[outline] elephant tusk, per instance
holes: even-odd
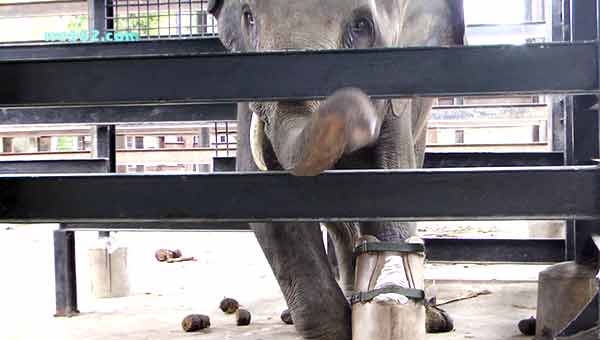
[[[263,148],[266,136],[264,130],[264,122],[260,119],[256,113],[252,112],[252,115],[250,129],[250,141],[251,151],[252,157],[257,167],[262,171],[268,171],[264,157],[264,152]]]

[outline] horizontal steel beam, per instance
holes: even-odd
[[[87,231],[91,230],[98,231],[158,231],[162,232],[171,231],[221,231],[225,232],[242,231],[247,231],[251,230],[249,224],[244,222],[201,222],[197,223],[173,222],[148,222],[140,223],[131,222],[127,223],[105,223],[101,224],[93,223],[66,223],[60,224],[60,229],[72,231]]]
[[[0,161],[0,174],[51,174],[74,173],[107,173],[109,168],[109,163],[107,159],[77,159],[75,160],[65,159],[63,160],[35,160],[13,161]]]
[[[432,261],[475,262],[511,262],[534,263],[554,263],[564,261],[565,240],[555,239],[467,239],[445,238],[424,238],[427,250],[427,260]],[[234,223],[221,223],[210,222],[197,224],[181,223],[123,223],[95,224],[91,223],[73,224],[61,224],[61,229],[76,231],[100,230],[113,231],[158,231],[162,232],[169,231],[220,231],[224,232],[241,231],[250,231],[249,224],[240,222]]]
[[[236,120],[236,104],[218,104],[190,103],[174,105],[164,104],[93,106],[76,106],[0,108],[0,125],[49,124],[98,124],[144,122],[160,122]],[[536,108],[545,108],[547,104],[517,104],[513,105],[508,104],[499,106],[485,105],[480,105],[449,107],[433,107],[430,125],[433,126],[440,121],[456,121],[460,120],[495,119],[529,120],[538,119],[539,115],[534,114],[528,115],[523,112]]]
[[[425,170],[340,171],[327,173],[316,177],[294,177],[284,173],[228,173],[189,175],[90,175],[0,176],[0,222],[112,222],[221,221],[271,221],[398,220],[414,221],[421,220],[510,219],[600,219],[598,191],[600,168],[593,166],[581,167],[490,168]]]
[[[114,58],[123,57],[164,56],[172,55],[177,56],[192,56],[226,51],[218,38],[201,38],[199,39],[169,39],[143,40],[125,43],[121,42],[104,42],[49,44],[34,44],[0,45],[0,63],[10,61],[36,61],[66,59],[95,58]]]
[[[510,262],[533,263],[554,263],[564,261],[564,257],[565,241],[560,239],[465,239],[443,238],[426,239],[427,259],[431,261],[472,262]]]
[[[537,166],[560,166],[564,165],[564,154],[561,152],[438,152],[428,152],[425,156],[424,168],[452,168],[475,167],[514,167]]]
[[[228,120],[236,120],[236,104],[183,104],[179,105],[138,105],[116,106],[91,106],[41,108],[37,107],[19,108],[0,108],[0,125],[45,124],[103,124],[149,122],[209,121]]]
[[[42,105],[171,102],[229,102],[259,100],[294,100],[323,98],[340,88],[351,86],[359,87],[373,97],[452,96],[551,93],[566,93],[575,94],[599,92],[598,69],[598,42],[540,44],[521,46],[491,46],[444,48],[423,48],[319,51],[181,55],[167,54],[148,56],[77,58],[46,60],[0,61],[0,70],[5,86],[0,87],[0,107]],[[0,54],[10,53],[10,49],[0,48]]]
[[[522,167],[545,166],[560,166],[564,165],[564,154],[560,152],[472,152],[427,152],[425,155],[424,168],[454,168],[477,167]],[[221,158],[215,158],[215,167],[214,171],[218,172],[229,171],[235,171],[235,157],[225,157]]]

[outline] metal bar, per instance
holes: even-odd
[[[106,21],[104,27],[105,31],[108,32],[114,32],[115,30],[115,20],[117,16],[116,14],[116,10],[115,3],[111,0],[104,0],[105,2],[105,9],[106,9],[105,13]]]
[[[600,168],[591,166],[555,168],[548,167],[439,170],[424,169],[418,170],[344,171],[331,172],[315,177],[295,177],[285,173],[230,173],[187,175],[126,175],[0,176],[0,221],[22,223],[73,222],[92,222],[221,221],[274,221],[441,220],[489,219],[600,219],[600,212],[597,192]],[[112,204],[96,204],[102,200],[110,201]]]
[[[112,124],[107,126],[95,126],[92,130],[92,157],[104,157],[108,159],[109,166],[108,173],[116,173],[116,127]],[[98,233],[100,238],[110,236],[110,232],[102,231]]]
[[[107,172],[114,173],[116,172],[116,129],[114,125],[109,125],[107,126],[97,126],[92,129],[92,157],[99,158],[104,158],[108,160],[109,167]]]
[[[88,25],[90,31],[97,31],[102,38],[106,33],[106,25],[107,15],[106,0],[87,0],[88,6]]]
[[[69,124],[73,123],[86,124],[126,123],[141,122],[164,122],[187,121],[228,120],[234,120],[236,116],[236,104],[182,104],[180,105],[139,105],[117,106],[88,106],[40,108],[35,107],[23,108],[0,108],[0,125],[49,124]]]
[[[43,60],[76,58],[110,58],[140,56],[163,55],[194,55],[225,51],[224,47],[217,38],[204,38],[200,39],[160,40],[142,40],[134,42],[125,43],[119,42],[93,42],[82,44],[55,44],[51,45],[39,44],[21,44],[13,46],[6,46],[0,45],[0,62],[11,60]]]
[[[341,87],[358,86],[374,98],[413,96],[452,96],[493,94],[576,93],[598,93],[598,44],[594,42],[569,44],[543,44],[520,46],[490,46],[462,48],[424,48],[253,53],[249,54],[204,54],[188,56],[164,55],[160,57],[98,58],[80,58],[76,60],[36,60],[0,62],[0,71],[6,83],[20,85],[0,87],[0,106],[62,105],[84,103],[92,104],[122,102],[231,102],[257,100],[322,99]],[[470,74],[468,83],[464,81],[464,74]],[[264,74],[269,74],[269,82],[265,81]],[[434,78],[422,75],[435,74]],[[167,89],[162,84],[171,84]]]
[[[425,154],[424,168],[455,168],[478,167],[521,167],[544,166],[563,166],[563,152],[509,152],[505,153],[495,152],[439,152],[429,152]],[[235,171],[235,157],[220,157],[214,159],[214,171]]]
[[[92,230],[97,231],[157,231],[163,232],[172,231],[220,231],[224,232],[235,231],[251,231],[249,224],[244,222],[206,222],[194,223],[172,222],[147,222],[141,223],[129,222],[127,223],[106,223],[102,224],[92,223],[67,223],[61,224],[61,230],[80,231],[88,231]]]
[[[474,167],[511,167],[534,166],[559,166],[563,165],[563,152],[509,152],[505,153],[495,152],[445,152],[441,153],[432,152],[428,152],[425,156],[424,168],[451,168]]]
[[[106,173],[109,168],[109,163],[107,159],[84,159],[72,160],[66,159],[62,160],[38,160],[0,161],[0,174],[50,174],[73,173]]]
[[[18,125],[29,124],[52,124],[91,123],[96,124],[117,123],[144,122],[183,121],[228,120],[236,120],[236,104],[215,104],[191,103],[174,105],[162,104],[140,105],[88,106],[56,107],[0,108],[0,124]],[[545,107],[545,104],[529,104],[527,105],[514,105],[454,107],[435,107],[432,112],[432,122],[448,119],[456,120],[461,119],[475,120],[479,119],[514,119],[517,114],[522,116],[524,108]]]
[[[564,241],[559,239],[462,239],[440,238],[431,238],[425,240],[427,257],[428,261],[476,262],[504,262],[537,263],[554,263],[563,261],[564,257]]]
[[[564,98],[558,96],[550,97],[551,103],[551,116],[552,138],[552,151],[565,151],[565,119]],[[551,0],[552,25],[551,36],[553,42],[564,41],[563,16],[564,18],[563,0]]]
[[[96,157],[100,157],[107,158],[109,162],[109,168],[108,172],[112,173],[116,172],[116,125],[108,125],[106,126],[96,126],[93,130],[93,138],[92,155],[96,154]]]
[[[424,238],[427,250],[427,260],[432,261],[475,262],[510,262],[533,263],[554,263],[563,261],[564,247],[564,240],[556,239],[468,239],[446,238]],[[163,223],[123,223],[95,224],[91,223],[65,224],[60,225],[62,230],[83,231],[95,230],[118,231],[150,231],[154,232],[183,231],[219,231],[223,232],[234,231],[251,231],[248,223],[217,223],[213,222],[192,224],[188,223],[165,222]]]
[[[213,172],[231,172],[235,171],[236,163],[236,158],[234,157],[214,157],[213,160]]]
[[[55,316],[61,317],[79,314],[77,303],[77,297],[75,255],[75,241],[74,232],[68,231],[57,230],[53,232],[54,242],[54,258],[56,297],[56,312]]]
[[[575,220],[570,219],[566,221],[565,226],[565,261],[571,261],[575,260]]]
[[[600,116],[597,109],[592,108],[598,101],[598,96],[574,96],[572,100],[571,110],[567,114],[571,122],[569,149],[567,151],[569,164],[576,165],[583,165],[594,164],[592,159],[600,156]],[[593,40],[598,38],[598,1],[571,1],[571,30],[571,41]],[[575,239],[566,241],[574,243],[575,251],[575,260],[579,263],[598,262],[598,251],[591,244],[591,234],[600,232],[600,221],[575,221],[574,225],[575,231]],[[595,71],[598,77],[599,69]]]

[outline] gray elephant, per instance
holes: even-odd
[[[432,103],[431,99],[370,100],[360,89],[360,83],[355,88],[338,90],[325,101],[258,102],[239,105],[237,171],[286,170],[298,176],[313,176],[330,169],[389,169],[422,167],[428,118]],[[288,49],[326,49],[425,46],[447,46],[463,44],[464,28],[462,0],[210,0],[209,11],[217,17],[221,41],[230,51],[264,51]],[[368,235],[384,242],[402,242],[415,234],[414,224],[399,222],[362,222],[358,223],[327,223],[327,228],[334,242],[339,266],[339,283],[335,278],[326,256],[318,223],[253,223],[252,227],[277,279],[291,312],[297,330],[307,339],[351,339],[351,307],[346,298],[354,289],[353,250],[361,235]]]

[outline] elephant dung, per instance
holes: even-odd
[[[250,324],[251,320],[251,316],[250,312],[244,309],[239,309],[237,312],[237,325],[240,326],[246,326]]]
[[[181,251],[178,249],[176,250],[160,249],[155,252],[155,257],[157,261],[162,262],[172,259],[180,258],[182,255]]]
[[[536,321],[535,317],[531,317],[531,318],[522,320],[518,323],[518,327],[519,329],[522,334],[527,336],[531,336],[535,335],[536,329]]]
[[[229,298],[224,298],[220,303],[220,308],[224,313],[228,314],[232,314],[236,312],[239,308],[239,303],[235,299]]]
[[[286,324],[291,325],[293,324],[293,320],[290,312],[288,308],[281,313],[281,320]]]
[[[185,332],[195,332],[200,330],[205,329],[210,327],[210,318],[205,315],[193,314],[185,317],[182,322],[182,327]]]

